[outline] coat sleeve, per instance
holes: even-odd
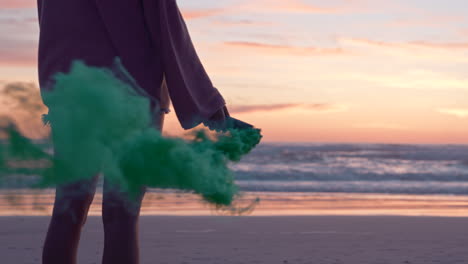
[[[225,101],[220,93],[213,85],[200,60],[195,49],[189,34],[187,27],[175,0],[142,0],[145,13],[146,24],[150,32],[151,37],[157,48],[161,51],[164,73],[170,98],[179,121],[184,129],[190,129],[207,120],[216,112],[225,106]]]
[[[42,0],[37,0],[37,5],[38,21],[40,25],[42,10]]]

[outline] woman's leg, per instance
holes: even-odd
[[[128,194],[124,192],[117,186],[112,185],[108,180],[104,179],[103,203],[102,208],[102,217],[104,226],[105,240],[103,259],[102,264],[139,264],[138,223],[141,205],[145,192],[146,188],[142,187],[141,191],[136,198],[130,198]],[[161,111],[154,119],[154,125],[156,129],[162,130],[165,112]]]
[[[98,176],[96,176],[91,179],[82,181],[75,183],[57,187],[53,213],[43,248],[43,264],[76,264],[76,259],[77,251],[81,230],[86,220],[89,208],[93,200]]]
[[[138,228],[138,222],[141,204],[145,192],[144,187],[136,198],[130,198],[128,194],[120,190],[119,186],[114,186],[106,179],[104,179],[104,186],[102,212],[102,216],[104,227],[104,245],[103,264],[135,264],[139,263]]]

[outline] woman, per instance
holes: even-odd
[[[182,127],[189,129],[203,122],[213,128],[221,128],[225,126],[228,115],[223,98],[211,82],[198,58],[175,0],[38,0],[40,34],[38,71],[41,90],[48,91],[54,86],[53,75],[58,72],[68,72],[72,61],[78,59],[91,66],[106,67],[112,68],[115,58],[120,58],[121,62],[142,90],[149,96],[154,99],[151,110],[155,113],[155,125],[162,129],[164,113],[168,113],[169,97]],[[89,175],[90,180],[57,187],[56,198],[52,217],[43,249],[43,264],[75,264],[81,229],[84,223],[95,192],[97,176]],[[129,201],[123,193],[112,187],[105,180],[104,185],[102,215],[104,225],[105,241],[103,263],[138,263],[138,220],[141,202],[145,190],[142,190],[137,201]]]

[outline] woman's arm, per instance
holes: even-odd
[[[38,17],[39,25],[41,20],[42,4],[42,0],[37,0],[37,5]]]
[[[227,115],[224,110],[225,108],[225,102],[222,96],[219,92],[213,85],[200,60],[195,49],[188,31],[187,27],[175,0],[142,0],[147,26],[151,34],[152,39],[156,46],[161,50],[163,66],[168,89],[173,106],[179,120],[183,128],[188,129],[195,127],[202,122],[206,122],[214,118],[222,118]]]

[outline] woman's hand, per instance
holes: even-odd
[[[247,123],[232,117],[230,115],[226,107],[224,107],[220,109],[207,121],[203,124],[209,128],[209,129],[219,131],[225,131],[229,129],[249,129],[254,128],[253,125]]]

